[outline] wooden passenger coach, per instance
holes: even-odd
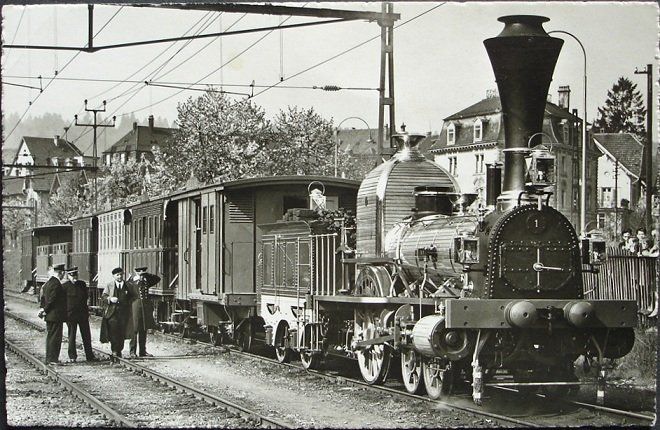
[[[98,214],[98,252],[97,263],[98,276],[97,285],[102,288],[114,279],[111,273],[114,268],[121,266],[121,251],[124,245],[124,225],[127,221],[124,209],[119,209]]]
[[[323,188],[326,206],[329,210],[341,208],[355,209],[355,197],[359,184],[355,181],[328,177],[306,176],[283,176],[245,179],[200,187],[170,196],[171,204],[176,203],[178,211],[178,274],[176,299],[185,310],[189,319],[206,328],[219,341],[223,334],[231,335],[234,330],[238,330],[238,337],[250,341],[254,327],[263,325],[259,315],[256,288],[256,258],[261,249],[262,233],[258,225],[272,223],[281,219],[288,209],[313,207],[316,203],[310,196],[310,188]]]
[[[22,253],[21,258],[21,279],[24,283],[24,287],[42,285],[48,278],[48,267],[54,264],[62,263],[66,264],[68,262],[66,253],[72,239],[72,226],[68,225],[56,225],[52,226],[40,227],[25,230],[21,232]]]
[[[73,235],[71,254],[71,262],[73,266],[78,267],[79,273],[79,278],[87,283],[90,288],[97,286],[98,278],[98,218],[95,216],[86,216],[72,221]]]
[[[160,321],[168,319],[173,310],[174,287],[176,279],[177,237],[177,216],[176,205],[169,204],[169,200],[161,198],[142,202],[132,205],[125,210],[123,215],[124,223],[124,245],[121,251],[121,265],[128,277],[138,267],[147,267],[149,272],[159,276],[162,280],[149,290]]]

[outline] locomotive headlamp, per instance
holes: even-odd
[[[536,188],[543,188],[554,185],[556,181],[556,158],[546,146],[542,145],[538,145],[532,149],[525,157],[527,168],[526,186],[530,186]]]
[[[581,255],[583,264],[596,265],[601,265],[605,263],[606,259],[606,243],[603,237],[598,233],[592,232],[586,234],[581,241]]]
[[[478,251],[479,247],[479,239],[472,235],[455,236],[453,241],[454,259],[458,263],[466,265],[477,264],[479,263],[479,255]]]

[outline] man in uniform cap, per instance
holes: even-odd
[[[130,339],[132,335],[132,329],[129,325],[131,302],[134,297],[123,277],[123,269],[117,266],[112,272],[114,280],[107,284],[103,290],[101,302],[104,307],[104,310],[100,334],[100,341],[103,343],[110,341],[111,345],[111,349],[114,356],[121,357],[125,339]]]
[[[130,343],[130,357],[134,358],[137,357],[137,347],[139,343],[139,357],[153,356],[146,351],[146,338],[147,330],[156,328],[156,324],[153,318],[153,306],[148,296],[149,292],[149,288],[160,282],[160,277],[153,274],[147,273],[147,267],[136,267],[135,274],[128,282],[134,298],[132,305],[133,332]]]
[[[78,279],[78,267],[72,267],[65,270],[67,279],[63,284],[66,293],[67,301],[68,352],[70,361],[75,362],[77,358],[76,341],[76,335],[77,329],[79,326],[85,354],[87,361],[95,361],[96,359],[93,352],[91,342],[91,335],[89,323],[88,298],[88,289],[87,284],[83,281]]]
[[[66,320],[67,305],[66,300],[66,293],[62,285],[61,280],[64,275],[64,264],[56,264],[50,273],[51,277],[47,280],[42,289],[43,293],[41,301],[40,317],[44,317],[47,325],[46,350],[46,362],[49,364],[59,364],[59,356],[61,348],[63,324]]]

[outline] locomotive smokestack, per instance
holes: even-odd
[[[498,36],[484,41],[494,72],[501,100],[505,136],[503,193],[499,200],[505,208],[517,200],[518,195],[524,188],[526,166],[524,156],[531,136],[542,131],[542,126],[547,94],[559,53],[563,44],[563,40],[549,36],[542,27],[543,22],[550,21],[546,17],[527,15],[502,16],[498,20],[504,23],[505,27]],[[533,138],[530,147],[540,143],[541,134]]]

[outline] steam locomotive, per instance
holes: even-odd
[[[305,367],[318,367],[326,354],[340,352],[356,358],[364,381],[374,385],[386,380],[393,358],[399,355],[403,382],[410,393],[425,391],[434,399],[452,391],[454,385],[471,384],[473,401],[480,405],[487,384],[526,389],[544,388],[547,393],[557,394],[580,388],[573,363],[581,356],[585,367],[596,367],[599,401],[603,397],[605,380],[604,359],[625,356],[633,347],[637,308],[633,301],[584,299],[581,273],[595,270],[605,260],[605,242],[595,234],[580,238],[566,217],[548,204],[554,181],[554,158],[545,146],[533,144],[540,138],[546,96],[563,40],[548,36],[541,24],[549,19],[537,16],[506,16],[499,19],[506,25],[501,34],[484,42],[495,73],[501,99],[505,125],[504,177],[496,166],[488,173],[487,207],[471,208],[476,195],[461,193],[451,174],[419,154],[417,143],[424,137],[405,133],[393,136],[399,144],[399,152],[365,176],[358,190],[356,240],[354,247],[347,243],[347,232],[330,234],[312,220],[263,225],[260,291],[267,343],[275,346],[279,360],[289,360],[291,350],[299,351]],[[278,274],[289,259],[297,269],[297,282],[283,283]]]
[[[251,178],[216,184],[192,184],[173,194],[73,220],[73,225],[31,230],[23,235],[23,272],[26,284],[44,282],[39,276],[56,257],[75,263],[94,289],[102,287],[113,266],[147,266],[163,280],[150,290],[157,319],[167,330],[206,331],[215,343],[233,342],[248,350],[258,341],[272,347],[283,363],[298,355],[307,369],[320,367],[329,353],[355,358],[365,382],[378,385],[387,379],[393,360],[400,363],[403,383],[410,393],[426,392],[432,398],[438,398],[461,386],[471,386],[473,400],[480,405],[487,385],[511,386],[521,389],[542,388],[555,395],[580,386],[573,365],[580,356],[585,366],[596,368],[599,400],[603,398],[605,381],[604,359],[624,357],[633,347],[637,313],[635,301],[584,299],[581,273],[596,270],[605,260],[605,241],[595,235],[579,237],[568,220],[548,203],[554,184],[554,157],[539,143],[546,97],[562,41],[548,36],[541,25],[549,19],[537,16],[506,16],[501,34],[484,42],[492,63],[501,98],[505,131],[504,169],[489,165],[486,206],[474,208],[475,194],[462,193],[452,175],[420,154],[417,144],[424,137],[404,132],[393,137],[399,145],[397,154],[371,171],[361,183],[338,178],[316,177]],[[319,216],[319,209],[347,208],[357,215],[354,223],[349,216],[331,219]]]

